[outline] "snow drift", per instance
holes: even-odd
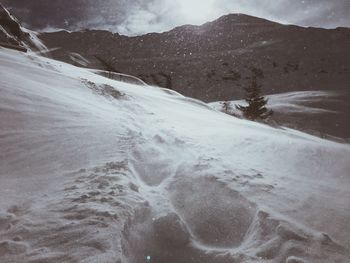
[[[348,102],[350,98],[350,92],[338,90],[315,90],[311,91],[303,91],[282,93],[265,96],[268,100],[267,107],[274,111],[271,119],[281,125],[314,134],[320,137],[326,137],[335,140],[350,141],[350,123],[347,121],[350,117],[350,108]],[[234,107],[236,105],[247,105],[244,100],[228,101],[230,108],[229,113],[238,116],[242,113]],[[208,103],[212,108],[219,111],[223,111],[223,101]]]
[[[30,54],[0,49],[0,231],[0,262],[127,262],[131,263],[148,262],[170,263],[175,262],[283,262],[287,263],[320,262],[349,262],[349,257],[350,183],[350,146],[325,140],[290,129],[278,129],[231,117],[211,109],[205,104],[169,91],[153,87],[128,84],[97,75],[92,71]]]

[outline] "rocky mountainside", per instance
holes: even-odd
[[[116,71],[137,76],[141,78],[148,83],[173,89],[185,95],[197,98],[205,101],[228,100],[242,97],[242,88],[249,83],[252,73],[257,75],[264,87],[264,92],[269,94],[289,91],[312,90],[341,90],[348,89],[350,81],[350,28],[340,28],[329,30],[317,28],[306,28],[289,25],[283,25],[262,19],[240,14],[231,14],[200,26],[185,25],[163,33],[155,33],[134,37],[128,37],[106,31],[96,30],[89,30],[77,32],[70,32],[64,31],[40,34],[40,37],[48,47],[58,49],[51,53],[53,57],[70,63],[77,64],[74,54],[79,54],[89,61],[88,67],[106,68],[106,63],[113,66]]]
[[[22,27],[19,22],[15,17],[11,15],[9,11],[0,4],[0,46],[13,49],[19,50],[25,52],[28,50],[34,50],[36,51],[45,49],[45,47],[37,37],[35,33]]]

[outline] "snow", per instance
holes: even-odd
[[[5,36],[5,43],[1,43],[4,45],[10,44],[15,47],[16,45],[12,44],[17,43],[17,48],[24,48],[25,51],[29,50],[30,51],[36,51],[42,53],[48,52],[47,48],[38,37],[36,32],[27,29],[21,26],[18,20],[10,14],[10,12],[0,4],[0,10],[2,14],[2,19],[0,27],[0,33],[2,32]],[[21,36],[15,34],[11,32],[11,28],[7,33],[6,25],[10,25],[9,24],[13,26],[14,23],[17,26]],[[14,43],[7,43],[6,38],[13,40]],[[5,28],[4,27],[5,24]]]
[[[21,27],[21,30],[26,33],[28,33],[30,37],[31,45],[33,45],[35,49],[36,50],[40,52],[38,53],[44,53],[49,51],[48,49],[39,38],[38,35],[38,33],[34,31],[32,31],[23,27]],[[26,47],[29,49],[30,49],[30,47]]]
[[[89,61],[79,54],[75,52],[70,52],[69,56],[72,61],[78,65],[85,67],[87,67],[89,63]]]
[[[164,89],[143,85],[135,85],[106,78],[91,71],[35,55],[0,49],[0,231],[0,262],[7,262],[205,262],[346,262],[350,260],[349,222],[350,146],[321,139],[292,129],[279,129],[229,116],[212,109],[203,103]]]
[[[348,121],[350,114],[350,109],[347,102],[350,97],[350,92],[338,90],[315,90],[313,91],[305,91],[291,92],[268,95],[266,97],[268,100],[267,107],[274,112],[270,120],[276,124],[300,130],[322,137],[326,137],[333,140],[342,141],[349,141],[350,137],[350,128]],[[229,113],[239,117],[242,113],[236,109],[235,105],[246,105],[246,102],[242,100],[229,101]],[[217,111],[223,111],[224,105],[222,101],[207,104]]]
[[[339,94],[333,91],[300,91],[296,92],[290,92],[278,94],[268,95],[266,97],[268,100],[267,108],[268,107],[274,111],[292,113],[306,113],[314,114],[328,112],[332,112],[326,109],[313,107],[312,105],[306,105],[312,103],[323,102],[327,100],[335,99]],[[217,102],[209,103],[214,109],[218,110],[222,110],[222,102]],[[230,102],[234,111],[234,105],[246,105],[246,102],[242,100],[238,100]]]

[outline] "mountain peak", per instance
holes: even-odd
[[[270,21],[269,20],[244,14],[240,13],[232,13],[220,17],[217,19],[210,22],[205,23],[202,25],[192,25],[188,24],[177,27],[169,31],[171,33],[182,34],[187,33],[194,34],[200,34],[215,31],[225,32],[235,30],[238,28],[240,29],[249,28],[254,28],[254,30],[259,30],[259,28],[281,27],[283,25],[276,22]]]
[[[281,24],[266,19],[248,15],[247,14],[237,13],[232,13],[223,16],[211,22],[207,23],[208,24],[229,24],[237,26],[264,26],[281,25]]]

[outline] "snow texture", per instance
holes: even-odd
[[[153,262],[165,263],[194,262],[210,263],[255,262],[312,263],[349,262],[350,180],[350,145],[324,140],[292,129],[277,129],[261,124],[235,118],[211,109],[205,104],[170,91],[149,86],[128,84],[95,74],[91,71],[34,55],[0,48],[0,259],[1,263],[24,262],[93,262],[130,263]]]
[[[283,126],[304,131],[322,137],[326,137],[333,140],[350,142],[350,126],[348,122],[350,115],[350,108],[348,102],[350,95],[350,91],[332,90],[305,91],[291,92],[268,95],[265,97],[268,99],[267,108],[274,112],[270,119],[271,123],[277,124]],[[228,101],[226,102],[220,101],[207,104],[214,109],[220,111],[225,111],[225,104],[229,115],[242,116],[242,113],[234,106],[239,105],[247,105],[246,101],[240,100]]]

